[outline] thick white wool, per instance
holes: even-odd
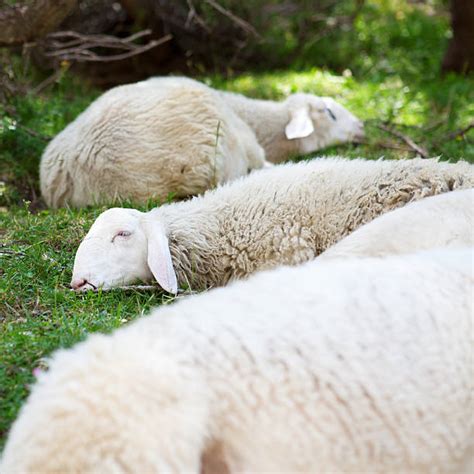
[[[371,222],[361,227],[324,252],[319,258],[337,258],[355,256],[377,256],[408,253],[440,247],[474,247],[474,189],[466,189],[447,193],[423,199],[382,215]]]
[[[46,203],[52,207],[67,205],[78,206],[108,202],[118,199],[131,199],[142,202],[152,197],[164,199],[171,193],[181,197],[197,194],[265,165],[264,152],[258,143],[254,133],[213,90],[198,82],[189,79],[169,77],[152,79],[111,89],[96,100],[75,120],[53,139],[44,152],[40,166],[41,191]]]
[[[1,473],[168,473],[301,472],[326,473],[469,473],[472,466],[474,373],[472,364],[473,286],[472,249],[468,250],[379,258],[361,258],[313,262],[294,268],[280,268],[155,310],[151,315],[109,335],[91,336],[86,342],[54,355],[49,372],[40,377],[11,431],[0,466]]]

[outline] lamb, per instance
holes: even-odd
[[[75,259],[71,285],[74,290],[105,289],[129,284],[137,280],[152,281],[153,277],[163,289],[175,294],[179,286],[197,290],[224,285],[232,279],[244,278],[258,270],[268,269],[281,264],[295,265],[312,259],[357,228],[385,212],[421,198],[457,189],[474,187],[474,167],[466,162],[452,164],[429,160],[416,159],[407,161],[372,161],[329,158],[295,164],[291,163],[255,172],[248,176],[188,201],[161,206],[145,214],[132,209],[109,209],[99,216],[78,248]]]
[[[42,157],[40,167],[41,192],[48,206],[55,208],[66,205],[77,207],[126,199],[142,202],[152,197],[164,200],[172,193],[178,198],[201,193],[208,189],[266,165],[263,149],[259,145],[253,132],[210,88],[198,82],[183,78],[157,78],[114,88],[102,95],[49,143]]]
[[[10,433],[0,466],[1,473],[154,473],[315,472],[319,473],[388,472],[416,472],[471,473],[473,464],[473,378],[472,362],[473,286],[472,249],[444,251],[380,258],[352,258],[309,263],[295,268],[285,267],[255,275],[248,280],[177,301],[110,335],[94,335],[72,349],[55,353],[48,373],[41,374]]]
[[[294,155],[308,154],[334,144],[342,143],[360,139],[364,137],[364,129],[363,122],[356,117],[340,104],[330,97],[320,97],[310,94],[299,93],[290,95],[285,101],[280,102],[251,99],[239,94],[224,92],[219,92],[226,102],[252,129],[255,133],[259,142],[264,148],[267,160],[273,163],[279,163]]]
[[[319,258],[338,258],[354,256],[378,256],[408,253],[440,247],[474,247],[474,189],[455,191],[426,198],[403,207],[386,213],[358,229],[324,252]]]

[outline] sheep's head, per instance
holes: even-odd
[[[101,287],[105,289],[129,284],[138,281],[147,282],[155,278],[162,288],[172,293],[177,293],[177,284],[176,277],[173,267],[165,230],[158,220],[151,218],[149,214],[144,213],[131,209],[114,208],[106,211],[100,215],[94,223],[77,250],[71,283],[71,287],[78,292]]]
[[[286,137],[290,140],[300,140],[299,149],[301,153],[309,153],[334,144],[347,142],[364,137],[363,122],[356,117],[340,104],[330,97],[319,97],[309,94],[294,94],[288,98],[286,102],[289,114],[289,121],[285,130]]]

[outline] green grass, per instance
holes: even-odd
[[[66,73],[54,86],[40,95],[14,98],[0,113],[0,219],[1,238],[0,259],[0,445],[34,379],[32,373],[55,348],[70,346],[93,331],[109,331],[138,316],[153,306],[169,302],[169,298],[158,292],[104,292],[77,295],[69,290],[74,253],[84,233],[103,208],[50,211],[41,209],[37,172],[40,157],[48,138],[60,131],[100,93]],[[439,77],[439,66],[449,33],[447,16],[429,4],[417,5],[399,1],[371,1],[367,3],[353,30],[340,39],[335,48],[330,37],[317,44],[309,44],[295,59],[293,68],[287,71],[250,73],[231,78],[213,77],[202,78],[211,85],[256,97],[278,99],[297,91],[333,96],[367,122],[367,144],[339,146],[324,150],[324,154],[405,159],[415,155],[410,151],[393,150],[379,146],[381,141],[397,146],[405,145],[375,126],[387,120],[434,155],[453,160],[464,159],[474,162],[473,130],[469,135],[446,141],[446,135],[469,124],[474,118],[474,79],[454,76]],[[326,63],[333,69],[321,69],[310,65]]]

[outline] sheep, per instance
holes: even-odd
[[[179,300],[109,335],[94,335],[72,349],[55,353],[48,372],[41,374],[10,433],[0,466],[1,473],[168,473],[300,472],[337,473],[434,472],[471,473],[473,454],[473,343],[471,333],[474,312],[472,294],[474,282],[472,248],[380,258],[354,258],[309,262],[298,267],[283,267],[255,275],[248,280]]]
[[[264,148],[267,160],[273,163],[279,163],[294,155],[308,154],[331,145],[358,140],[364,137],[364,129],[363,122],[356,117],[340,104],[330,97],[320,97],[310,94],[298,93],[290,95],[286,100],[279,102],[264,100],[251,99],[239,94],[224,92],[219,92],[227,104],[253,129],[259,142]]]
[[[415,200],[459,188],[474,187],[474,167],[466,162],[451,164],[431,160],[373,161],[326,158],[296,164],[290,163],[259,171],[188,201],[165,205],[146,213],[131,209],[109,209],[99,216],[78,248],[75,259],[71,285],[74,290],[105,289],[128,284],[138,280],[148,282],[154,278],[164,290],[175,294],[180,286],[197,290],[224,285],[232,279],[244,278],[256,271],[282,264],[295,265],[311,259],[363,224],[383,213]]]
[[[385,255],[409,253],[421,250],[442,247],[462,247],[469,246],[474,247],[474,189],[455,191],[426,198],[403,207],[389,212],[361,227],[322,253],[318,258],[339,258],[353,256],[381,256]]]
[[[251,170],[266,166],[263,149],[259,145],[253,132],[210,88],[198,82],[183,78],[157,78],[132,84],[116,87],[101,96],[50,142],[41,158],[40,169],[41,192],[48,206],[55,208],[66,205],[78,207],[127,199],[143,202],[153,197],[163,201],[172,193],[178,198],[200,193],[219,184],[246,174]]]

